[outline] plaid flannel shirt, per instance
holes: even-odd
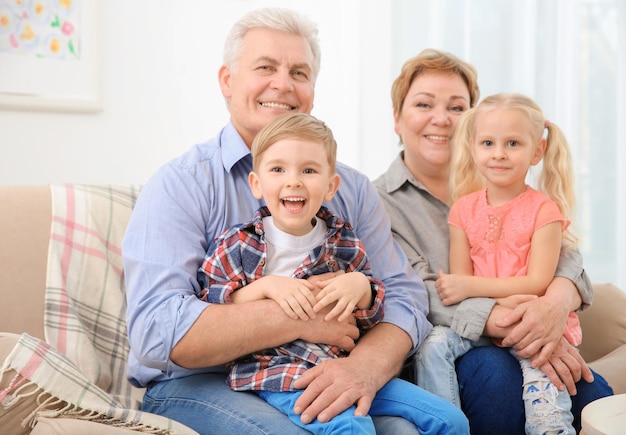
[[[267,207],[261,207],[251,222],[232,227],[216,239],[217,248],[211,255],[207,255],[200,269],[200,273],[203,289],[198,296],[209,303],[231,303],[231,293],[264,275],[266,260],[266,248],[262,218],[271,215]],[[325,242],[313,250],[293,274],[292,278],[305,279],[311,276],[341,270],[348,272],[362,272],[369,278],[374,298],[370,309],[355,309],[354,314],[359,328],[365,331],[381,321],[383,314],[384,284],[373,277],[368,259],[362,243],[356,236],[350,225],[323,206],[316,215],[326,222],[327,230]],[[233,390],[258,390],[281,391],[293,390],[292,383],[306,370],[318,364],[323,360],[345,356],[345,352],[335,346],[311,343],[299,339],[278,347],[264,350],[241,358],[229,364],[230,372],[227,381]]]

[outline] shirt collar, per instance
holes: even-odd
[[[325,206],[321,206],[319,211],[317,212],[316,216],[324,221],[329,229],[333,229],[338,230],[345,226],[347,229],[353,230],[350,224],[344,221],[338,216],[333,213],[327,208]],[[267,206],[263,206],[258,209],[252,221],[242,227],[252,229],[258,234],[261,235],[264,233],[262,219],[265,217],[272,216]]]
[[[406,166],[403,160],[404,151],[401,151],[392,162],[388,170],[386,171],[384,179],[384,188],[387,193],[391,193],[401,188],[404,184],[408,182],[418,187],[423,187],[414,177]]]
[[[232,123],[232,121],[229,121],[222,131],[220,139],[222,154],[223,165],[226,171],[230,172],[231,169],[241,160],[250,154],[250,150],[247,146],[238,132]]]

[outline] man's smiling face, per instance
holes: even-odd
[[[263,28],[257,28],[249,30],[244,39],[244,44],[235,68],[230,69],[224,65],[220,71],[220,84],[223,94],[228,101],[232,122],[249,147],[257,133],[276,116],[292,111],[310,113],[313,107],[314,92],[313,63],[313,55],[307,41],[302,36]]]

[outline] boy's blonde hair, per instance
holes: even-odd
[[[329,165],[332,173],[335,173],[336,167],[336,161],[337,145],[331,129],[323,122],[311,115],[304,113],[290,113],[276,118],[264,127],[256,136],[251,146],[251,150],[253,161],[253,168],[256,171],[265,151],[272,145],[278,141],[285,139],[297,139],[308,140],[321,144],[326,152]]]
[[[455,201],[462,196],[476,191],[485,187],[485,180],[478,170],[474,161],[471,148],[476,134],[475,127],[478,116],[487,111],[495,109],[509,109],[518,110],[527,115],[532,131],[530,132],[537,145],[542,138],[547,128],[546,145],[542,167],[537,183],[537,189],[543,192],[557,204],[562,214],[570,220],[573,215],[576,203],[575,198],[573,168],[568,144],[564,134],[558,126],[546,120],[540,107],[529,97],[519,94],[499,93],[488,97],[483,100],[475,107],[465,112],[459,119],[452,140],[452,153],[450,175],[450,186],[451,200]],[[576,246],[577,238],[571,230],[571,225],[564,233],[564,238],[570,246]]]

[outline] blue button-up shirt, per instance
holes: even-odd
[[[209,367],[202,369],[187,369],[176,365],[169,358],[172,349],[191,327],[207,305],[195,295],[201,290],[197,271],[206,253],[215,250],[214,239],[228,227],[247,221],[263,203],[254,198],[248,184],[248,174],[253,169],[250,151],[230,122],[215,138],[194,147],[186,153],[163,166],[144,186],[129,222],[123,244],[123,251],[128,308],[127,320],[131,351],[129,358],[128,377],[135,385],[144,386],[152,382],[203,372],[226,372],[226,366]],[[343,164],[337,164],[337,171],[343,180],[338,193],[326,206],[352,225],[357,236],[362,241],[369,256],[374,275],[385,284],[384,321],[395,325],[408,333],[415,350],[432,328],[426,317],[428,310],[428,296],[423,282],[411,268],[404,253],[392,238],[389,218],[375,188],[365,175]]]

